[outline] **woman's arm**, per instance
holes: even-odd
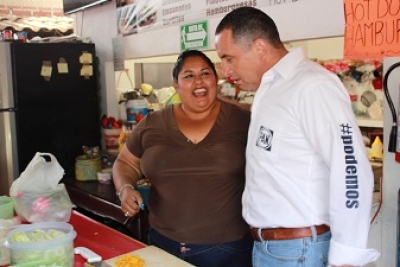
[[[136,183],[141,177],[140,164],[140,158],[134,156],[127,148],[125,144],[117,157],[115,161],[113,167],[113,179],[117,194],[121,201],[121,210],[125,215],[130,217],[135,215],[140,211],[140,206],[143,202],[139,192],[133,189]]]

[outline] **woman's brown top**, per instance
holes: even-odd
[[[221,108],[214,124],[207,136],[201,141],[195,144],[186,138],[180,131],[175,120],[172,105],[148,115],[133,129],[127,140],[127,147],[135,156],[141,158],[141,170],[145,177],[151,180],[152,186],[148,201],[150,226],[167,237],[179,242],[198,244],[223,243],[240,239],[250,231],[241,214],[242,210],[241,199],[245,181],[245,152],[250,113],[230,103],[221,102]]]

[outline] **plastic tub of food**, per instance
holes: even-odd
[[[6,245],[5,246],[6,238],[0,238],[0,266],[6,266],[10,264],[11,260],[10,254],[10,250]]]
[[[0,238],[6,238],[7,234],[13,229],[21,225],[21,221],[19,217],[18,218],[17,216],[10,219],[0,219]]]
[[[13,217],[14,213],[14,208],[13,201],[11,197],[1,196],[0,199],[0,218],[3,219],[9,219]]]
[[[0,266],[5,266],[10,264],[11,262],[10,249],[5,245],[7,240],[6,237],[9,232],[19,226],[21,223],[18,217],[14,217],[10,219],[0,219]]]
[[[10,248],[11,256],[11,264],[15,265],[25,263],[42,260],[57,261],[61,267],[73,267],[74,263],[74,250],[73,241],[76,236],[76,232],[73,229],[72,225],[64,222],[41,222],[20,226],[10,231],[7,235],[6,246]]]

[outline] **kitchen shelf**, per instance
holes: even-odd
[[[379,128],[383,128],[383,120],[375,120],[370,118],[369,116],[365,115],[356,115],[356,117],[357,123],[359,127],[370,127]]]

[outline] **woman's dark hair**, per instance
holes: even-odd
[[[250,7],[241,7],[232,11],[225,16],[217,26],[215,34],[217,35],[226,29],[231,30],[234,41],[238,44],[249,45],[258,38],[262,38],[275,47],[278,48],[283,46],[282,42],[281,42],[279,33],[276,25],[272,18],[262,11],[256,8]]]
[[[212,70],[214,73],[216,77],[218,77],[215,66],[208,56],[207,56],[202,52],[198,50],[185,50],[179,55],[175,64],[174,65],[172,72],[172,76],[174,81],[177,82],[178,80],[178,75],[179,73],[182,69],[184,63],[187,58],[195,57],[199,57],[203,59]]]

